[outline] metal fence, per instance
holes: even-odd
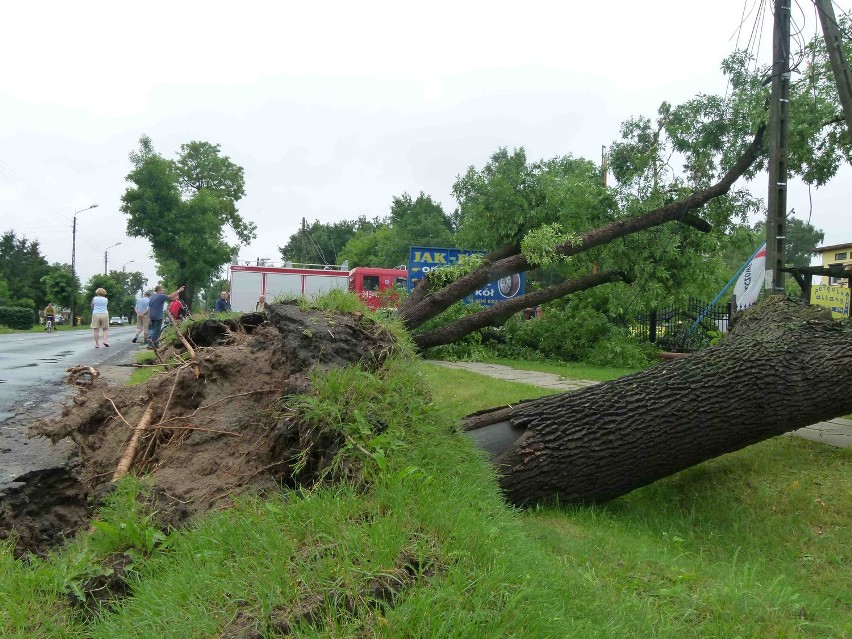
[[[728,330],[731,319],[731,304],[712,304],[692,298],[685,306],[657,309],[645,314],[636,314],[630,331],[637,339],[657,344],[662,350],[677,352],[691,352],[709,345],[714,338]]]

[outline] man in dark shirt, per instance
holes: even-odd
[[[148,345],[152,347],[156,348],[162,329],[164,306],[167,301],[173,300],[177,299],[180,293],[184,291],[185,286],[181,286],[178,290],[168,295],[164,294],[162,286],[157,286],[154,290],[154,294],[150,297],[149,308],[150,323],[148,334]]]
[[[228,312],[232,309],[228,298],[228,294],[225,290],[220,293],[220,298],[216,302],[214,308],[214,312]]]

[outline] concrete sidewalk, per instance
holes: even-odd
[[[503,365],[469,362],[453,362],[430,360],[434,364],[446,367],[466,370],[506,381],[529,384],[561,391],[573,391],[597,384],[596,381],[566,378],[552,373],[514,369]],[[852,420],[836,418],[825,422],[821,422],[789,433],[789,434],[817,442],[837,447],[852,448]]]

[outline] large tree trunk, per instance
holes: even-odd
[[[835,321],[825,309],[773,298],[748,312],[727,338],[715,346],[627,377],[581,390],[478,413],[465,419],[463,428],[490,454],[501,475],[500,486],[515,505],[558,496],[563,503],[608,500],[714,457],[805,426],[852,412],[852,320]]]

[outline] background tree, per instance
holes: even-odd
[[[2,277],[0,277],[0,306],[11,306],[11,295],[9,287],[7,281]]]
[[[355,221],[347,220],[331,223],[323,223],[318,220],[291,235],[286,245],[279,249],[282,260],[298,263],[311,264],[334,265],[342,263],[339,254],[341,250],[354,235],[359,228],[366,228],[370,223],[362,217]]]
[[[115,298],[110,298],[110,313],[124,317],[131,318],[136,300],[143,290],[147,283],[147,279],[140,271],[120,271],[114,270],[109,272],[109,277],[120,285],[121,289],[121,299]]]
[[[41,278],[41,282],[44,288],[46,298],[49,302],[53,302],[57,309],[68,308],[71,300],[72,296],[76,296],[76,308],[83,308],[80,296],[80,282],[78,277],[71,272],[70,265],[55,263],[50,266],[49,273]]]
[[[370,227],[358,230],[342,249],[339,255],[341,259],[348,261],[350,267],[363,266],[385,267],[390,268],[398,265],[399,252],[395,234],[390,224],[384,221],[378,221]]]
[[[824,241],[824,232],[799,218],[788,216],[786,228],[785,251],[785,266],[805,267],[810,265],[814,253],[814,249]],[[759,221],[754,225],[753,230],[756,237],[760,238],[761,243],[765,238],[765,221]]]
[[[370,224],[362,224],[340,253],[340,257],[349,261],[351,266],[373,266],[391,268],[407,263],[410,245],[442,247],[454,247],[453,220],[443,210],[442,206],[422,191],[415,199],[406,193],[393,198],[389,214],[386,218],[376,220]]]
[[[47,304],[46,295],[41,279],[50,272],[49,265],[46,259],[41,255],[38,240],[30,241],[23,237],[18,237],[14,231],[7,231],[0,236],[0,275],[6,282],[9,289],[10,305],[21,306],[36,309]]]
[[[192,142],[182,145],[177,161],[167,160],[155,151],[150,138],[142,136],[138,150],[129,155],[134,168],[126,178],[130,185],[122,197],[121,211],[128,215],[127,233],[131,236],[149,238],[160,273],[168,287],[186,286],[185,301],[190,305],[195,298],[196,290],[209,284],[217,277],[222,266],[228,263],[240,244],[248,244],[256,235],[255,224],[245,221],[239,214],[235,203],[245,195],[243,169],[221,154],[219,146],[204,142]],[[229,244],[225,235],[226,229],[235,234],[238,245]]]

